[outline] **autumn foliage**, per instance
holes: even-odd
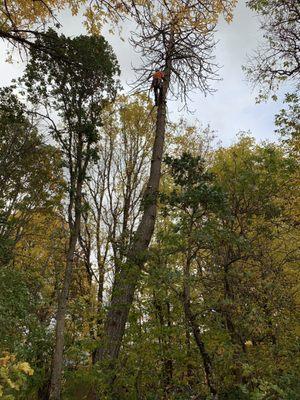
[[[220,17],[231,23],[236,1],[144,0],[63,0],[6,0],[0,6],[0,37],[17,47],[26,61],[24,72],[12,86],[0,89],[0,399],[7,400],[187,400],[298,400],[300,391],[299,261],[300,257],[299,112],[298,71],[294,63],[300,52],[284,53],[284,71],[278,75],[281,59],[276,49],[286,42],[271,41],[281,32],[264,28],[271,59],[260,53],[246,68],[249,77],[263,88],[261,99],[265,99],[284,82],[290,82],[291,91],[285,97],[284,108],[274,116],[277,140],[258,143],[249,132],[240,132],[230,146],[216,145],[210,127],[180,119],[173,120],[168,110],[169,100],[175,98],[188,107],[190,90],[212,93],[218,70],[214,60],[215,34]],[[112,47],[99,32],[109,24],[117,33],[126,18],[138,27],[129,40],[141,54],[141,62],[134,65],[137,81],[131,94],[123,90],[119,80],[120,68]],[[247,4],[266,21],[284,26],[290,35],[299,23],[298,5],[280,0],[250,0]],[[88,29],[86,35],[68,37],[58,32],[60,11],[68,8],[74,16],[84,14],[83,22]],[[165,72],[157,108],[148,95],[149,79],[157,66]],[[281,8],[289,20],[281,21]]]

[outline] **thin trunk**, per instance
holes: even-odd
[[[172,329],[171,310],[170,304],[167,300],[166,305],[167,311],[166,315],[168,330],[168,340],[166,344],[166,353],[167,353],[164,358],[164,372],[165,370],[164,389],[166,394],[166,398],[170,397],[169,396],[169,392],[173,377],[173,361],[171,357],[170,356],[170,351],[172,344],[171,327]]]
[[[72,278],[74,254],[78,236],[79,230],[80,229],[76,229],[70,238],[67,258],[66,269],[63,283],[63,287],[59,297],[58,305],[58,309],[56,317],[56,331],[55,346],[52,364],[51,384],[50,393],[50,400],[60,400],[61,386],[61,379],[63,359],[64,337],[65,319],[68,297]]]
[[[62,288],[58,300],[58,307],[56,317],[55,343],[52,361],[51,380],[49,396],[50,400],[61,400],[61,380],[63,365],[64,336],[65,322],[69,292],[72,280],[73,264],[76,246],[80,232],[80,226],[82,211],[82,189],[84,177],[88,161],[88,156],[84,161],[84,165],[82,165],[82,156],[83,144],[82,137],[79,133],[79,139],[77,153],[76,172],[76,181],[74,181],[74,172],[71,168],[71,184],[70,199],[68,213],[68,220],[70,233],[66,261],[66,268]],[[74,209],[74,219],[73,221],[72,214]],[[75,193],[71,190],[75,187]],[[72,161],[70,157],[70,166]]]
[[[100,249],[101,244],[100,237],[100,222],[99,224],[97,223],[96,235],[97,251],[97,256],[98,276],[98,284],[97,297],[98,309],[99,313],[102,309],[103,297],[104,284],[105,268],[105,262],[108,249],[106,248],[104,256],[102,260],[102,257]]]
[[[96,232],[97,254],[98,278],[97,302],[96,318],[95,325],[95,335],[97,339],[99,338],[103,323],[103,297],[104,287],[105,267],[105,263],[108,251],[108,245],[107,243],[103,258],[100,249],[101,244],[100,237],[100,213],[98,210],[98,215]],[[97,351],[93,349],[92,354],[92,362],[94,365],[97,361]]]
[[[202,339],[200,328],[197,322],[195,314],[191,311],[190,290],[190,270],[191,258],[188,254],[184,269],[183,297],[183,301],[185,317],[190,326],[193,333],[194,338],[202,359],[205,373],[206,381],[214,400],[218,398],[217,394],[217,390],[214,381],[211,359],[205,347],[205,345]]]
[[[127,261],[123,264],[121,269],[116,272],[112,293],[111,305],[104,326],[104,333],[101,343],[101,347],[97,348],[96,360],[102,362],[107,360],[110,364],[109,370],[113,371],[115,362],[118,357],[130,308],[133,301],[135,289],[139,278],[141,269],[146,259],[145,255],[149,245],[154,229],[157,212],[157,202],[161,172],[161,168],[163,153],[165,136],[166,118],[166,98],[169,86],[172,62],[170,57],[166,58],[165,78],[160,100],[158,105],[156,127],[149,180],[144,196],[143,201],[144,210],[142,218],[133,239],[132,244],[127,253]]]
[[[74,229],[70,237],[67,256],[66,269],[62,289],[59,296],[57,313],[56,318],[56,329],[55,346],[52,365],[51,383],[49,400],[60,400],[61,386],[61,379],[63,360],[64,336],[65,322],[65,318],[67,306],[69,291],[72,279],[73,265],[75,250],[79,234],[80,216],[77,216],[74,225]]]

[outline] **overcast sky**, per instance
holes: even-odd
[[[244,0],[239,0],[234,16],[234,21],[229,25],[222,21],[219,25],[217,36],[219,42],[216,49],[216,60],[222,68],[219,73],[222,80],[215,83],[216,93],[205,98],[199,91],[191,95],[192,101],[189,106],[195,112],[191,114],[180,110],[182,106],[179,102],[168,102],[169,118],[174,121],[183,116],[188,119],[191,123],[196,120],[205,125],[209,124],[216,132],[218,140],[224,145],[230,145],[235,139],[236,134],[240,131],[250,131],[258,141],[267,139],[275,140],[274,127],[274,115],[281,107],[281,103],[271,101],[256,105],[255,98],[258,92],[253,90],[246,81],[241,66],[247,62],[247,56],[255,50],[262,38],[257,17],[246,7]],[[123,87],[127,89],[127,83],[134,81],[134,74],[132,68],[138,61],[138,57],[134,50],[127,41],[123,42],[116,36],[107,35],[104,30],[104,35],[113,47],[118,58],[122,70],[121,79]],[[21,75],[24,66],[15,54],[13,65],[5,62],[6,47],[3,41],[0,45],[0,86],[10,85],[11,80]],[[68,12],[64,12],[59,18],[65,34],[73,36],[84,32],[81,17],[72,17]],[[125,35],[129,32],[131,25],[127,24],[124,28]]]

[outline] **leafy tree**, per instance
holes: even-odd
[[[170,167],[175,187],[168,197],[167,200],[171,207],[179,208],[178,218],[180,222],[173,227],[175,232],[179,230],[182,237],[178,244],[181,250],[184,254],[182,262],[183,264],[183,286],[182,293],[184,313],[188,324],[190,327],[202,358],[207,382],[210,392],[214,399],[217,395],[217,389],[213,373],[211,357],[207,351],[205,344],[203,340],[200,327],[197,321],[197,315],[193,309],[190,283],[191,285],[192,264],[199,249],[199,234],[197,230],[199,225],[204,232],[206,229],[206,219],[210,225],[210,212],[224,209],[221,189],[213,182],[213,175],[205,170],[205,166],[200,157],[194,157],[185,152],[179,159],[167,157],[166,162]]]
[[[66,254],[66,267],[65,274],[58,299],[58,307],[56,319],[56,342],[54,351],[52,377],[50,392],[50,399],[60,399],[65,319],[68,296],[72,278],[74,255],[79,236],[83,205],[83,186],[87,179],[88,166],[97,158],[97,149],[96,145],[99,138],[99,128],[102,122],[101,117],[101,111],[104,105],[114,97],[116,89],[115,77],[119,71],[117,62],[111,48],[103,37],[90,36],[80,36],[72,39],[57,35],[54,31],[50,31],[48,35],[36,40],[55,50],[58,57],[54,62],[52,56],[32,49],[32,57],[26,68],[25,74],[22,80],[25,84],[29,100],[38,107],[37,112],[49,121],[49,129],[60,148],[68,176],[67,222],[69,229],[69,242]],[[52,112],[56,112],[61,121],[61,127],[53,119]],[[65,62],[66,59],[75,61],[73,63]]]
[[[26,385],[26,390],[31,390],[33,380],[36,384],[35,389],[42,385],[44,380],[43,372],[51,354],[51,335],[48,330],[50,322],[53,317],[53,306],[56,285],[54,267],[62,264],[65,241],[65,235],[59,224],[61,220],[59,213],[62,209],[61,202],[65,190],[60,153],[54,146],[46,144],[36,127],[36,121],[29,117],[26,109],[13,93],[11,88],[1,89],[0,123],[1,127],[0,162],[1,166],[0,178],[1,186],[1,287],[0,304],[1,312],[0,351],[8,351],[19,359],[29,361],[36,369],[36,374],[30,380],[30,384]],[[55,238],[56,244],[52,242]]]
[[[0,261],[3,266],[13,260],[13,254],[16,244],[23,235],[22,231],[24,226],[33,216],[38,211],[47,210],[57,205],[62,197],[63,183],[61,173],[61,162],[59,154],[54,147],[45,144],[35,127],[26,114],[26,110],[9,87],[0,90],[0,134],[1,138],[0,151],[0,184],[1,188],[0,201]]]
[[[101,111],[102,122],[98,129],[97,159],[89,164],[83,191],[80,239],[75,248],[65,323],[63,395],[66,399],[94,398],[93,388],[97,387],[104,396],[123,399],[145,398],[176,399],[217,397],[221,399],[297,399],[299,390],[299,297],[297,289],[299,282],[299,186],[295,184],[298,172],[298,160],[289,143],[284,147],[269,143],[257,144],[249,136],[241,136],[232,147],[212,149],[201,131],[182,122],[170,125],[166,134],[168,155],[164,164],[156,229],[134,295],[118,360],[114,367],[113,388],[107,388],[107,376],[93,367],[95,343],[100,341],[114,273],[121,267],[134,237],[134,229],[143,210],[139,205],[147,179],[150,150],[153,143],[152,132],[155,116],[148,101],[143,96],[133,100],[122,97]],[[35,207],[22,225],[22,234],[14,246],[13,260],[2,267],[0,274],[0,351],[15,355],[15,362],[3,372],[15,383],[14,363],[28,363],[35,373],[22,380],[19,392],[5,383],[5,394],[20,399],[47,399],[51,375],[51,364],[57,303],[65,273],[70,231],[60,203],[62,189],[58,184],[51,194],[51,201],[47,207]],[[55,116],[59,130],[67,127]],[[55,179],[61,182],[59,167]],[[99,261],[96,253],[100,237]],[[103,272],[103,285],[98,279]],[[97,234],[98,218],[101,226]]]
[[[288,0],[248,0],[249,7],[256,11],[261,17],[261,28],[264,34],[264,44],[256,53],[246,70],[248,75],[252,81],[266,87],[269,92],[276,89],[278,85],[285,81],[299,82],[300,70],[300,63],[299,40],[300,32],[299,28],[300,16],[300,7],[298,1]]]
[[[25,360],[32,366],[35,372],[24,391],[29,398],[34,398],[38,395],[40,399],[45,399],[48,386],[53,345],[53,321],[55,317],[57,291],[63,275],[62,267],[65,256],[65,248],[67,244],[67,231],[64,221],[57,211],[59,204],[57,206],[49,209],[32,213],[31,217],[22,227],[22,234],[15,248],[14,263],[1,269],[1,293],[0,298],[1,316],[0,349],[15,354],[18,359]]]
[[[153,290],[161,305],[171,302],[171,318],[165,306],[161,308],[161,320],[175,318],[178,327],[177,335],[194,336],[201,358],[201,364],[209,363],[210,380],[204,378],[208,368],[203,369],[201,381],[208,383],[211,393],[215,390],[220,398],[290,398],[294,398],[296,391],[294,387],[298,373],[293,353],[297,347],[297,319],[294,312],[298,299],[294,294],[295,284],[294,266],[298,259],[297,230],[289,219],[291,203],[285,197],[298,196],[291,179],[296,166],[278,147],[268,145],[254,147],[251,139],[243,138],[238,144],[229,149],[218,150],[212,169],[214,180],[196,179],[203,165],[187,155],[177,159],[169,159],[176,184],[173,190],[169,183],[165,197],[166,208],[162,213],[147,271],[154,283]],[[188,340],[183,340],[184,345],[173,338],[169,343],[172,348],[168,361],[173,365],[167,397],[175,394],[175,366],[182,368],[176,361],[178,351],[186,353],[185,373],[193,389],[205,395],[205,390],[196,379],[201,370],[194,367],[195,360],[194,345]],[[187,335],[177,307],[178,301],[188,323]],[[165,339],[173,331],[164,324]],[[152,329],[149,321],[148,328],[144,327],[148,337]],[[287,389],[284,385],[288,375],[291,379]],[[294,338],[286,342],[286,335]],[[180,387],[188,394],[188,388]],[[148,279],[146,289],[151,287]]]
[[[133,41],[141,50],[144,57],[145,63],[141,69],[142,75],[141,82],[149,80],[149,72],[158,66],[164,71],[165,77],[163,84],[161,96],[158,106],[154,140],[149,178],[143,197],[143,214],[134,235],[132,243],[126,254],[126,261],[116,275],[112,291],[111,304],[104,325],[103,338],[99,344],[96,357],[98,361],[109,365],[110,374],[118,357],[130,308],[149,244],[153,234],[157,211],[157,201],[159,188],[166,127],[167,96],[170,90],[176,93],[174,85],[179,84],[180,94],[185,95],[188,89],[199,87],[205,92],[209,87],[208,82],[213,76],[213,65],[211,61],[211,53],[214,47],[213,34],[219,15],[223,13],[230,22],[232,9],[235,1],[221,1],[205,4],[197,1],[193,3],[175,2],[169,6],[164,1],[154,3],[150,6],[144,8],[137,21],[141,29]]]

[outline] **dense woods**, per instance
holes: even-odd
[[[257,49],[243,68],[249,82],[259,88],[258,101],[277,100],[278,91],[286,91],[283,109],[274,116],[277,140],[259,142],[248,132],[240,132],[231,146],[216,145],[211,128],[182,119],[173,119],[168,112],[168,101],[177,98],[188,108],[190,92],[212,93],[218,74],[214,54],[216,43],[215,35],[220,17],[230,23],[235,16],[236,0],[132,0],[87,1],[83,0],[10,0],[0,4],[0,37],[8,45],[9,52],[18,52],[26,62],[24,73],[9,86],[0,88],[0,400],[152,400],[156,399],[175,400],[300,400],[300,293],[300,178],[299,169],[300,139],[299,68],[300,5],[294,0],[248,0],[247,5],[260,19],[265,44]],[[117,36],[125,19],[137,26],[130,40],[141,56],[134,67],[137,81],[130,93],[121,88],[119,63],[113,49],[101,30],[109,23]],[[72,37],[61,34],[59,16],[64,7],[70,9],[74,16],[82,13],[87,34]],[[154,70],[164,71],[156,107],[149,91]]]

